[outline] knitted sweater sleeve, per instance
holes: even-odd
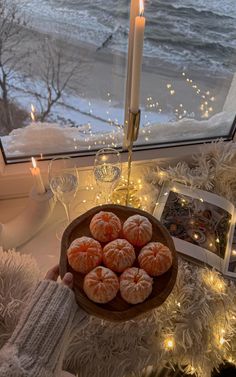
[[[47,377],[58,376],[61,369],[62,361],[73,318],[78,307],[77,307],[72,290],[65,286],[49,280],[44,280],[37,285],[26,307],[16,328],[8,342],[0,351],[0,377]]]

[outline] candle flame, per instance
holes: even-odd
[[[35,115],[36,111],[36,110],[33,104],[31,104],[31,113],[30,113],[32,121],[35,121],[36,119]]]
[[[36,168],[37,166],[37,165],[36,161],[34,157],[31,157],[33,168]]]
[[[139,0],[139,15],[142,16],[144,15],[144,1],[143,0]]]

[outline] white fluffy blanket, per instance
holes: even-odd
[[[0,348],[3,345],[13,332],[25,303],[34,283],[39,279],[39,270],[35,261],[31,256],[26,255],[22,255],[12,250],[5,252],[0,248]]]

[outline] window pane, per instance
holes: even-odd
[[[137,144],[176,142],[217,137],[223,137],[229,134],[235,115],[235,105],[233,111],[223,106],[229,91],[236,68],[236,11],[235,0],[214,0],[210,1],[202,0],[153,0],[146,3],[145,12],[146,22],[141,95],[142,99],[141,108],[141,128]],[[231,98],[231,102],[235,102],[235,98]]]
[[[7,74],[6,90],[7,100],[3,101],[4,93],[0,88],[0,129],[2,141],[7,158],[45,154],[52,154],[73,151],[93,150],[105,145],[115,146],[123,142],[123,116],[126,54],[128,38],[129,12],[129,3],[123,0],[116,4],[111,0],[104,2],[100,0],[20,0],[4,0],[0,18],[0,39],[4,42],[0,53],[3,58],[3,64],[0,68],[0,80],[4,81],[4,73]],[[31,104],[35,105],[32,112],[35,121],[30,120]],[[2,38],[6,31],[6,39]]]
[[[0,120],[0,132],[5,153],[8,160],[19,157],[74,152],[92,151],[105,145],[114,146],[122,145],[123,134],[125,70],[127,51],[130,1],[124,0],[114,1],[88,0],[3,0],[0,12],[0,85]],[[235,115],[235,110],[224,105],[231,86],[236,64],[236,9],[234,0],[211,0],[150,0],[145,3],[146,22],[141,96],[141,127],[137,144],[142,145],[186,141],[229,136]],[[31,104],[35,105],[32,114],[36,121],[30,120]]]

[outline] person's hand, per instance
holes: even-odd
[[[59,265],[57,265],[52,268],[46,273],[45,278],[46,280],[50,280],[57,281],[57,280],[59,276]],[[69,272],[65,274],[62,280],[62,284],[63,284],[72,289],[73,285],[73,277],[72,273]]]

